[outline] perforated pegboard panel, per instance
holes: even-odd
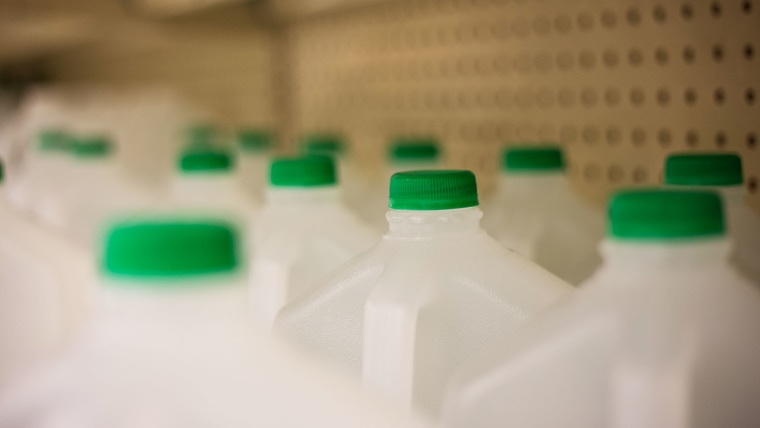
[[[757,181],[760,176],[760,22],[760,0],[675,1],[501,0],[405,0],[310,18],[290,27],[294,128],[299,131],[336,129],[348,132],[357,156],[368,165],[377,165],[388,137],[397,134],[436,134],[445,142],[453,166],[475,169],[486,186],[495,177],[498,149],[505,143],[559,140],[568,148],[571,180],[588,196],[600,202],[611,188],[658,183],[665,154],[685,150],[731,150],[743,154],[748,186],[753,206],[760,207]]]

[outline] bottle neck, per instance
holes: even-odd
[[[280,205],[319,204],[327,204],[340,203],[340,190],[338,186],[331,186],[297,187],[282,187],[268,186],[266,193],[266,197],[267,203]]]
[[[408,239],[419,239],[434,238],[476,233],[480,232],[480,221],[483,215],[479,207],[468,207],[470,208],[428,211],[400,210],[390,209],[386,215],[389,226],[389,230],[386,236],[391,238]]]
[[[532,193],[536,191],[540,191],[544,193],[548,191],[561,190],[567,186],[567,181],[562,171],[539,172],[523,173],[509,173],[502,171],[499,177],[498,184],[498,189],[499,193]]]
[[[726,264],[731,250],[731,243],[726,237],[708,237],[701,238],[654,242],[650,241],[638,241],[607,238],[600,246],[600,251],[603,257],[605,266],[620,269],[638,272],[647,273],[654,269],[673,270],[697,272],[703,269]]]
[[[162,282],[151,284],[144,281],[134,282],[127,280],[106,280],[103,285],[101,314],[110,319],[133,321],[137,325],[147,324],[162,328],[180,328],[184,329],[196,327],[202,328],[205,323],[217,325],[231,322],[245,316],[245,284],[234,274],[223,275],[203,276],[205,278],[173,283]]]

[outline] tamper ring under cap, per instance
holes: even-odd
[[[722,204],[719,194],[709,191],[687,191],[663,189],[649,189],[647,190],[630,190],[619,192],[611,197],[608,207],[608,233],[611,237],[626,240],[662,240],[717,236],[723,235],[725,230]]]
[[[323,156],[311,155],[313,156],[291,157],[279,158],[272,161],[270,168],[270,185],[277,187],[303,187],[326,186],[336,185],[337,180],[335,166],[333,159],[328,156]]]
[[[666,160],[665,165],[664,180],[667,185],[703,186],[726,186],[741,185],[743,181],[742,161],[739,155],[732,153],[683,153],[670,155]]]
[[[434,170],[432,171],[412,171],[396,173],[390,178],[389,208],[400,210],[441,210],[473,207],[478,205],[477,185],[475,176],[471,171],[461,170]]]
[[[106,237],[103,264],[104,272],[110,276],[133,277],[185,277],[234,271],[238,267],[237,240],[237,232],[234,227],[224,221],[213,221],[151,220],[119,223],[110,229]]]

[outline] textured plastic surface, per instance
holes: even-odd
[[[753,397],[760,397],[760,373],[755,369],[760,353],[760,340],[754,326],[760,325],[760,295],[758,289],[737,275],[726,263],[730,245],[718,237],[684,243],[656,244],[608,242],[603,246],[604,263],[592,278],[582,284],[578,292],[494,350],[492,354],[464,369],[451,384],[444,411],[444,426],[474,428],[517,426],[537,428],[678,427],[705,428],[724,426],[751,428],[760,420],[760,412]]]
[[[400,172],[393,175],[390,180],[389,208],[400,210],[445,210],[472,207],[478,205],[477,183],[474,175],[471,171],[453,170],[429,170],[425,171],[416,171]]]
[[[269,189],[267,202],[261,211],[253,230],[253,257],[251,261],[251,302],[256,314],[269,329],[275,317],[282,307],[308,294],[331,272],[353,257],[369,248],[375,241],[376,235],[349,210],[342,203],[337,189],[329,187],[324,188]]]
[[[687,191],[651,189],[647,190],[633,190],[621,191],[611,196],[608,213],[608,232],[611,237],[626,240],[675,240],[720,235],[724,235],[723,207],[720,197],[716,192],[702,191]]]
[[[604,220],[602,212],[581,200],[570,187],[564,175],[560,173],[530,173],[523,171],[518,174],[502,173],[495,195],[485,203],[486,216],[484,222],[485,229],[503,245],[527,257],[572,284],[577,284],[591,274],[601,261],[597,252],[597,245],[604,235]]]
[[[276,331],[317,358],[344,369],[361,379],[366,388],[379,393],[403,408],[415,407],[431,414],[437,414],[444,384],[455,369],[499,339],[509,337],[516,327],[528,321],[551,303],[571,291],[570,287],[534,264],[500,247],[479,228],[480,209],[472,208],[441,211],[388,211],[390,230],[374,248],[352,260],[335,272],[311,295],[285,308],[277,319]]]

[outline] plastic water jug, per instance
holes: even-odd
[[[55,204],[42,211],[43,217],[49,224],[61,224],[69,235],[79,244],[92,248],[113,216],[127,212],[138,211],[155,203],[151,196],[140,191],[123,172],[117,162],[117,146],[106,136],[83,136],[76,137],[70,148],[71,155],[70,168],[70,186],[60,194],[66,204]]]
[[[249,130],[240,130],[237,136],[237,146],[238,150],[237,155],[238,162],[237,164],[238,176],[244,189],[259,200],[263,199],[264,190],[267,184],[269,167],[273,145],[273,138],[271,134],[265,131]]]
[[[399,172],[391,177],[387,233],[375,247],[344,265],[308,297],[285,308],[277,318],[276,331],[320,359],[348,370],[361,379],[364,386],[404,408],[417,408],[431,415],[437,412],[444,384],[455,369],[494,342],[510,336],[516,327],[527,322],[553,302],[572,291],[571,287],[530,261],[501,247],[480,229],[480,213],[475,176],[470,171],[441,171]]]
[[[484,226],[501,244],[527,257],[571,284],[576,284],[588,277],[601,262],[596,248],[604,233],[603,216],[574,195],[563,173],[564,163],[561,148],[552,146],[536,146],[532,147],[511,147],[504,150],[502,161],[502,172],[495,197],[487,204]]]
[[[362,204],[361,216],[366,219],[373,226],[383,231],[387,225],[385,218],[388,197],[388,183],[392,175],[398,172],[417,170],[428,170],[437,169],[441,164],[441,154],[437,139],[420,137],[416,138],[405,137],[395,139],[389,147],[387,155],[387,164],[380,181],[369,193],[366,203]]]
[[[755,283],[760,284],[760,216],[747,205],[744,198],[742,162],[739,155],[731,153],[684,153],[670,155],[666,160],[664,178],[665,183],[670,186],[710,189],[721,194],[726,208],[728,233],[734,248],[732,259],[740,271]]]
[[[66,133],[59,130],[48,129],[40,132],[36,138],[36,143],[30,145],[22,179],[23,179],[24,193],[28,195],[22,205],[35,216],[44,220],[51,220],[55,226],[60,226],[60,212],[62,208],[58,205],[66,205],[63,195],[70,184],[70,172],[67,167],[71,161],[68,155],[70,147],[71,139]],[[58,216],[50,210],[59,211]],[[55,223],[57,219],[59,223]]]
[[[305,296],[317,286],[327,275],[353,257],[366,250],[375,243],[377,236],[342,203],[340,196],[333,159],[325,156],[308,156],[291,158],[278,158],[272,162],[270,174],[270,185],[267,190],[266,202],[254,226],[251,291],[253,308],[268,330],[275,317],[283,306]]]
[[[304,135],[301,141],[301,149],[305,155],[320,155],[332,157],[336,163],[342,197],[349,207],[357,213],[361,213],[365,203],[369,185],[367,177],[361,173],[344,137],[338,134],[322,133]]]
[[[94,267],[86,253],[61,237],[20,215],[3,198],[0,202],[0,389],[9,382],[54,354],[79,328],[90,313],[93,296],[91,286]],[[0,194],[5,192],[0,177]]]
[[[514,426],[538,428],[679,427],[755,427],[760,419],[760,409],[757,405],[760,394],[760,338],[756,331],[760,321],[760,294],[727,264],[731,245],[725,238],[720,196],[712,192],[655,190],[627,190],[612,197],[609,206],[609,232],[602,246],[604,262],[592,277],[581,285],[579,291],[506,341],[488,355],[457,374],[445,404],[445,426],[470,428]]]
[[[158,218],[116,224],[109,232],[102,262],[102,307],[91,327],[64,355],[44,369],[0,393],[0,426],[86,428],[93,427],[200,427],[237,426],[288,427],[319,426],[344,427],[369,426],[373,427],[418,426],[371,403],[340,378],[321,371],[305,360],[250,330],[245,320],[246,287],[234,228],[223,221]]]
[[[241,186],[235,174],[235,159],[227,149],[208,147],[203,148],[193,147],[181,152],[177,165],[178,173],[175,177],[172,184],[173,198],[178,208],[195,213],[208,213],[218,215],[223,215],[237,223],[240,228],[251,220],[257,209],[257,203]]]

